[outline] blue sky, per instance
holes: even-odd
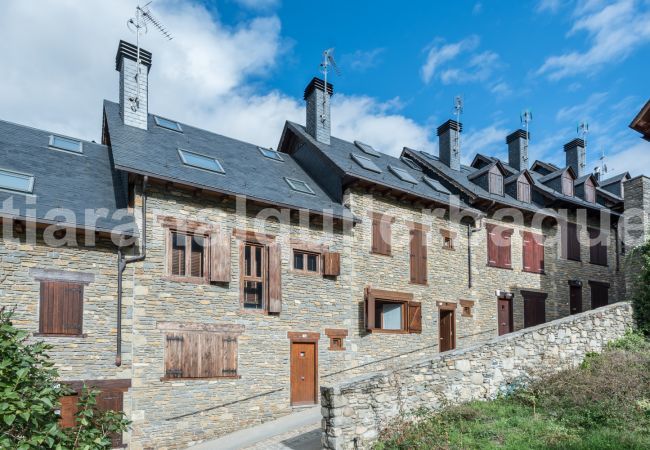
[[[480,1],[434,2],[230,0],[207,2],[156,0],[152,8],[175,36],[169,43],[151,31],[144,39],[144,46],[154,52],[150,94],[151,110],[225,134],[267,146],[276,146],[285,119],[304,122],[302,89],[317,72],[322,50],[332,46],[342,74],[332,78],[336,90],[332,108],[334,133],[344,138],[365,140],[386,153],[398,154],[404,145],[436,151],[435,127],[452,116],[454,96],[463,95],[464,155],[467,162],[477,151],[505,157],[505,136],[520,126],[519,115],[525,107],[533,111],[531,157],[563,163],[562,145],[575,137],[578,121],[589,122],[588,153],[591,168],[604,150],[614,171],[650,172],[650,145],[626,126],[650,96],[647,86],[650,50],[650,0],[494,2]],[[134,40],[124,25],[137,3],[131,0],[116,0],[108,7],[99,2],[45,2],[39,10],[9,0],[0,21],[4,66],[10,69],[0,73],[0,118],[98,140],[101,98],[117,99],[117,79],[111,61],[119,38]],[[17,93],[31,91],[29,98]]]

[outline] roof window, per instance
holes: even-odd
[[[351,154],[352,159],[363,168],[370,171],[378,173],[382,172],[376,164],[371,160],[367,157],[355,154]]]
[[[49,139],[49,146],[53,148],[76,153],[83,153],[83,145],[81,141],[63,137],[55,135],[51,135]]]
[[[359,141],[354,141],[354,144],[362,151],[367,154],[375,157],[379,157],[380,155],[373,147],[369,145]]]
[[[272,159],[278,161],[284,161],[284,160],[278,151],[271,149],[260,147],[258,147],[259,151],[263,154],[262,155],[270,159]]]
[[[182,149],[179,148],[178,150],[180,158],[185,165],[210,171],[218,173],[225,173],[225,171],[220,163],[217,159]]]
[[[425,183],[435,190],[441,193],[447,194],[451,194],[451,192],[446,188],[438,181],[430,178],[426,176],[422,176]]]
[[[418,182],[407,170],[393,166],[394,165],[389,165],[389,170],[392,172],[399,178],[403,181],[414,184],[417,184]]]
[[[294,190],[305,194],[316,195],[312,189],[308,184],[303,181],[290,178],[284,177],[285,180],[290,187]]]
[[[0,188],[15,191],[27,193],[33,193],[34,176],[11,171],[8,170],[0,169]]]
[[[155,123],[159,126],[170,130],[182,133],[183,131],[181,125],[177,122],[163,118],[158,116],[154,116]]]

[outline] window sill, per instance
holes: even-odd
[[[162,278],[168,281],[185,283],[200,284],[210,284],[206,278],[202,277],[188,277],[171,275],[167,275]]]
[[[590,264],[593,265],[604,267],[608,267],[610,266],[606,263],[602,264],[604,263],[591,262],[590,260]]]
[[[43,333],[33,333],[34,338],[35,337],[46,337],[67,338],[87,338],[88,335],[86,333],[78,334],[65,334]]]
[[[577,259],[573,258],[565,258],[566,262],[567,261],[582,262],[580,258]]]
[[[347,349],[343,348],[337,348],[329,347],[328,350],[331,351],[344,351]]]
[[[502,269],[509,270],[513,270],[513,268],[511,267],[503,266],[493,265],[488,263],[486,266],[492,268]]]
[[[303,276],[308,276],[321,277],[322,273],[319,271],[308,271],[302,270],[292,269],[291,268],[290,273]]]
[[[409,284],[412,285],[426,287],[430,286],[428,282],[423,283],[413,282],[415,281],[410,281]]]
[[[535,271],[522,269],[522,272],[529,273],[533,274],[546,275],[546,272],[544,271]]]
[[[160,380],[162,382],[187,381],[211,381],[223,379],[240,379],[242,375],[230,375],[232,376],[210,377],[203,378],[195,377],[161,377]]]
[[[394,256],[390,253],[382,253],[371,251],[370,254],[373,255],[380,256],[391,257]]]
[[[390,334],[409,334],[409,331],[405,330],[391,330],[379,329],[375,328],[375,329],[368,330],[369,333]]]
[[[457,249],[454,247],[446,247],[442,246],[441,249],[449,251],[454,251]]]

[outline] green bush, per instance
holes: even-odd
[[[111,449],[110,433],[125,431],[128,424],[122,413],[108,412],[98,412],[95,408],[97,391],[92,391],[84,388],[79,400],[75,427],[63,429],[58,425],[59,417],[56,411],[59,406],[59,397],[70,393],[66,387],[58,382],[58,372],[45,352],[51,348],[42,342],[30,343],[28,339],[28,333],[14,327],[11,321],[12,312],[0,307],[0,418],[0,448],[23,450],[28,449]]]
[[[646,336],[650,336],[650,241],[644,245],[636,248],[630,253],[629,260],[634,265],[638,265],[639,271],[637,277],[634,281],[633,289],[631,293],[631,300],[633,308],[633,316],[640,331]]]

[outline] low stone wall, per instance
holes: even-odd
[[[490,399],[524,381],[577,365],[583,360],[586,353],[601,351],[606,343],[622,336],[633,325],[631,305],[621,302],[499,337],[474,346],[441,354],[418,361],[398,369],[358,377],[339,384],[321,387],[321,396],[323,419],[322,448],[336,450],[369,448],[381,431],[400,415],[423,407],[438,409],[450,404],[456,404],[479,399]]]

